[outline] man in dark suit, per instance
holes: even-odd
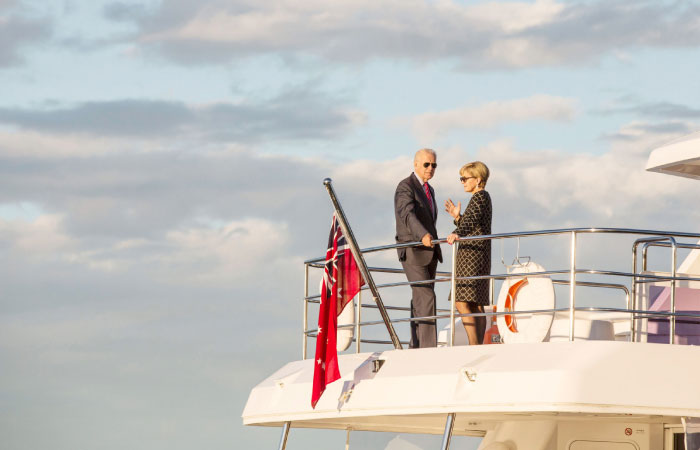
[[[409,281],[434,280],[438,261],[442,262],[442,255],[439,245],[433,245],[432,240],[437,239],[436,221],[437,217],[437,206],[433,188],[427,183],[433,176],[437,165],[435,152],[430,149],[420,149],[414,157],[414,172],[399,183],[396,189],[394,200],[396,224],[396,243],[421,241],[423,246],[398,249],[399,258]],[[432,316],[436,314],[434,283],[412,284],[411,317]],[[435,347],[437,343],[436,320],[411,321],[411,331],[410,348]]]

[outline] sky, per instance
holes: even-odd
[[[457,1],[179,0],[146,1],[0,0],[0,432],[4,449],[185,449],[274,448],[280,430],[243,427],[240,417],[250,389],[288,361],[300,359],[304,260],[324,254],[333,209],[321,181],[330,176],[361,247],[393,243],[393,190],[412,170],[413,153],[424,146],[436,149],[439,167],[432,182],[438,200],[468,201],[458,181],[458,167],[472,160],[483,160],[493,172],[487,186],[494,203],[494,232],[575,227],[619,227],[698,232],[698,182],[643,171],[651,149],[700,128],[700,1],[624,0]],[[357,446],[390,450],[438,448],[432,437],[358,434]],[[582,261],[603,256],[605,267],[629,264],[629,242],[613,245],[604,240],[582,244]],[[534,241],[519,250],[551,266],[567,258],[567,243]],[[288,449],[321,442],[340,449],[345,433],[291,431]],[[494,273],[518,252],[513,242],[494,247]],[[408,291],[387,293],[389,303],[407,306]],[[394,254],[375,256],[374,263],[398,268]],[[452,231],[445,212],[437,221],[441,237]]]

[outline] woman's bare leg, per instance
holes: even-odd
[[[474,317],[476,326],[475,329],[478,340],[478,344],[483,344],[484,335],[486,330],[486,316],[477,316],[479,317]],[[483,306],[470,303],[469,304],[472,313],[483,313],[484,311]]]
[[[478,337],[477,330],[477,326],[474,317],[461,317],[469,341],[469,345],[479,345],[480,343]],[[473,312],[470,308],[470,302],[455,302],[456,308],[460,314],[468,314]]]

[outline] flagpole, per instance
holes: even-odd
[[[389,318],[388,313],[382,301],[377,287],[367,266],[363,256],[359,249],[353,233],[348,223],[339,201],[332,186],[332,180],[329,178],[324,178],[323,183],[327,190],[334,207],[338,221],[350,247],[352,253],[358,265],[360,271],[371,292],[378,309],[390,335],[392,342],[396,349],[402,349],[402,345]]]

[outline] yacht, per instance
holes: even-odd
[[[252,389],[242,415],[244,425],[281,428],[279,448],[285,450],[291,429],[304,428],[442,435],[441,450],[450,449],[453,436],[481,436],[480,450],[699,450],[700,444],[700,233],[612,228],[574,228],[494,234],[460,239],[490,239],[496,242],[536,239],[545,250],[563,255],[565,265],[544,269],[535,253],[529,262],[520,257],[505,270],[486,276],[491,282],[491,304],[484,314],[491,323],[486,338],[488,345],[469,346],[452,298],[450,309],[439,309],[435,318],[444,324],[437,348],[405,349],[393,326],[407,323],[406,308],[384,305],[381,293],[408,284],[398,268],[368,267],[364,257],[377,252],[395,252],[398,244],[359,250],[330,180],[323,180],[366,283],[361,295],[372,300],[347,306],[339,319],[338,348],[355,347],[338,354],[341,378],[329,385],[314,409],[310,402],[315,361],[307,356],[307,346],[315,342],[314,310],[320,296],[311,294],[309,271],[324,270],[324,257],[305,261],[305,291],[303,297],[302,355],[300,360],[287,363]],[[700,180],[700,133],[682,138],[652,151],[645,170]],[[610,252],[605,252],[589,266],[589,256],[583,257],[592,238],[624,243],[610,248],[617,260],[628,261],[626,270],[610,270]],[[455,244],[452,248],[452,271],[439,273],[435,283],[455,283]],[[396,282],[375,284],[373,275],[397,273]],[[386,333],[386,339],[367,339],[366,326]],[[371,309],[381,320],[361,321]],[[370,344],[380,350],[362,352]]]

